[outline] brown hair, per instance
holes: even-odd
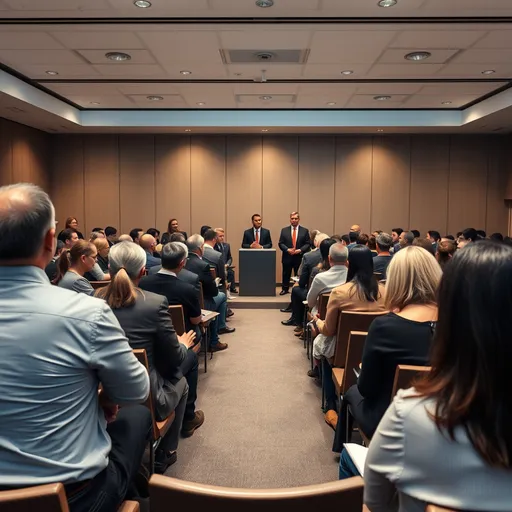
[[[79,261],[82,256],[91,256],[95,249],[94,244],[88,241],[82,240],[78,240],[71,249],[63,251],[58,261],[57,268],[57,275],[53,283],[57,285],[72,265],[74,265]]]
[[[172,231],[172,226],[171,226],[174,221],[178,221],[177,220],[176,218],[173,218],[169,220],[168,225],[168,233],[170,234],[174,233]]]
[[[65,229],[70,228],[70,226],[71,222],[76,221],[78,220],[74,217],[68,217],[65,222]]]
[[[436,257],[442,269],[444,269],[445,265],[450,261],[452,257],[455,253],[457,249],[457,245],[455,241],[449,240],[443,240],[438,243]]]

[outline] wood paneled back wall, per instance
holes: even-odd
[[[508,211],[504,202],[507,174],[505,138],[496,136],[306,136],[200,136],[99,134],[54,136],[52,175],[52,195],[61,224],[70,215],[76,216],[85,233],[97,226],[113,225],[125,233],[135,227],[156,227],[164,232],[169,218],[178,217],[182,229],[191,234],[205,224],[226,229],[227,239],[235,250],[240,245],[243,230],[251,226],[250,218],[253,213],[262,213],[265,227],[271,229],[276,247],[280,228],[286,225],[290,211],[299,210],[302,225],[329,233],[345,234],[352,223],[359,223],[365,233],[379,228],[389,232],[394,227],[417,229],[423,234],[429,229],[452,234],[468,226],[507,233]]]

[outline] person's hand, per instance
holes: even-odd
[[[179,342],[184,345],[187,349],[193,346],[193,345],[195,341],[196,335],[195,331],[191,330],[178,337]]]
[[[191,349],[194,353],[198,354],[199,353],[201,348],[201,344],[199,343],[198,343],[191,348]]]
[[[105,392],[101,391],[98,397],[100,407],[103,409],[106,421],[109,423],[113,422],[116,418],[119,410],[119,406],[111,401],[108,397]]]
[[[301,253],[301,250],[299,249],[295,249],[294,252],[295,256],[296,255]]]
[[[292,248],[291,248],[287,250],[288,253],[292,255],[295,254],[295,250]]]

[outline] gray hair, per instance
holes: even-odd
[[[393,241],[392,236],[387,233],[383,233],[385,232],[379,234],[376,238],[376,243],[382,251],[389,251],[390,247],[393,245]]]
[[[133,240],[131,236],[127,234],[123,234],[119,236],[118,241],[119,242],[127,241],[129,242],[133,242]]]
[[[409,231],[404,234],[404,239],[407,245],[412,245],[413,242],[415,237],[413,232]]]
[[[204,239],[201,235],[197,234],[193,234],[195,235],[192,235],[188,238],[186,243],[189,251],[192,252],[199,250],[204,244]]]
[[[55,228],[55,209],[47,193],[37,186],[30,183],[18,183],[11,185],[0,187],[0,260],[16,260],[33,258],[39,253],[44,238],[50,229]]]
[[[340,243],[332,244],[329,250],[329,255],[333,263],[345,263],[348,258],[348,251],[347,247]]]
[[[319,247],[321,242],[331,237],[328,235],[324,233],[317,233],[317,235],[315,237],[313,242],[315,247]]]
[[[112,246],[109,255],[109,266],[111,274],[117,274],[121,268],[124,268],[131,279],[134,279],[138,277],[142,269],[146,264],[146,254],[143,248],[133,242],[123,241]]]
[[[177,268],[182,261],[188,257],[188,249],[186,245],[180,242],[170,242],[163,246],[161,255],[162,261],[162,267],[166,269],[171,270]]]

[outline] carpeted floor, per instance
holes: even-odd
[[[236,333],[222,336],[222,341],[230,343],[227,351],[215,354],[208,366],[208,373],[204,374],[201,360],[198,406],[205,414],[205,423],[190,439],[180,439],[177,463],[167,470],[166,475],[202,483],[234,487],[263,488],[289,487],[337,480],[337,456],[331,450],[333,432],[324,422],[320,407],[321,390],[306,374],[309,364],[301,341],[293,335],[293,328],[282,326],[279,322],[289,316],[277,310],[249,310],[237,309],[229,325],[236,328]]]

